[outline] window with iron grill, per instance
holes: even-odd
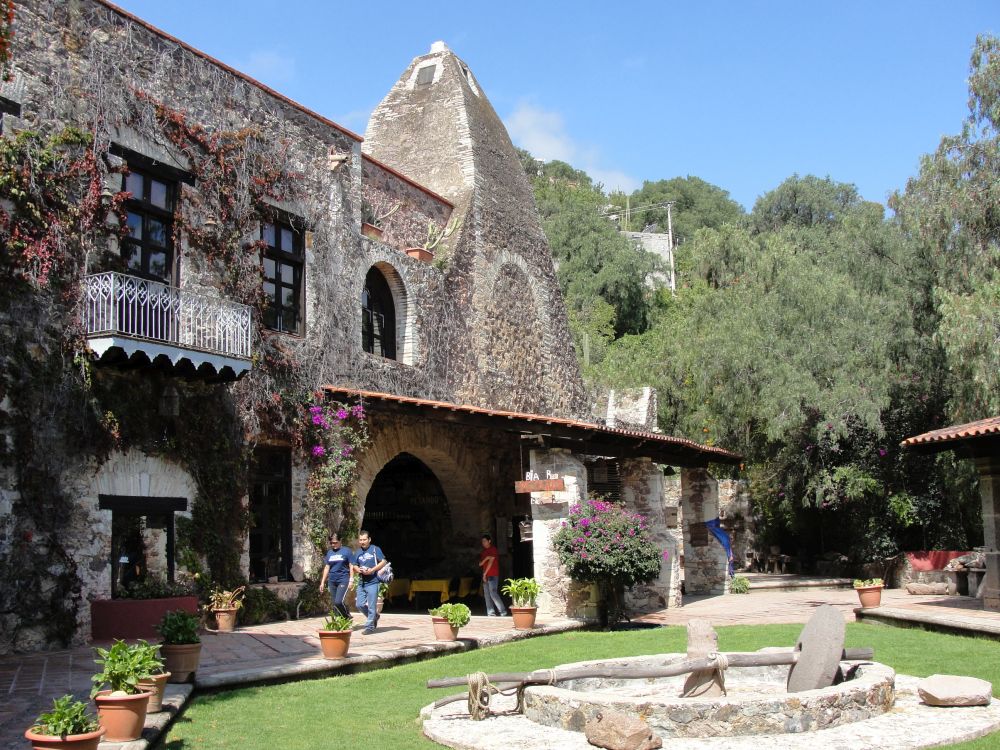
[[[364,351],[390,359],[396,359],[395,325],[395,311],[391,291],[385,278],[377,269],[373,268],[368,271],[362,296],[362,344]]]

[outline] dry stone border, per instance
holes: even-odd
[[[914,750],[971,740],[1000,730],[1000,702],[994,701],[988,706],[940,708],[922,704],[917,688],[921,679],[906,675],[896,675],[896,700],[892,711],[865,720],[821,730],[791,734],[771,734],[735,737],[697,738],[672,738],[668,743],[671,750],[759,750],[763,747],[773,750],[871,750]],[[494,702],[496,710],[510,712],[478,722],[469,719],[464,705],[454,704],[434,710],[430,704],[421,711],[424,735],[439,744],[459,750],[536,750],[543,747],[547,750],[594,750],[583,733],[537,724],[515,712],[515,698],[498,697]]]

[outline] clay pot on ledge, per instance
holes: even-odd
[[[235,628],[238,609],[234,607],[235,608],[217,609],[212,610],[216,620],[218,632],[234,632]]]
[[[868,587],[856,587],[860,602],[861,608],[872,608],[879,607],[880,605],[883,586],[872,586]]]
[[[97,750],[101,737],[107,732],[103,726],[96,731],[83,734],[68,735],[64,738],[57,735],[47,735],[37,734],[28,729],[24,735],[32,745],[33,750]]]
[[[162,673],[154,675],[137,683],[139,687],[146,691],[151,693],[147,709],[147,713],[156,713],[162,711],[162,703],[165,692],[166,685],[172,673],[166,671]]]
[[[181,683],[188,682],[193,674],[197,671],[200,662],[201,642],[191,644],[160,644],[160,652],[164,662],[164,669],[171,673],[168,682],[173,683]]]
[[[381,240],[383,232],[381,228],[366,222],[362,222],[362,234],[370,239],[377,240]]]
[[[324,659],[338,659],[343,658],[348,654],[352,631],[317,630]]]
[[[453,627],[449,622],[447,618],[432,616],[432,623],[436,640],[443,641],[456,641],[459,630],[459,627]]]
[[[107,730],[103,742],[127,742],[136,740],[141,736],[147,713],[148,704],[151,694],[144,692],[132,695],[126,694],[115,695],[109,690],[98,692],[94,699],[98,710],[98,719],[102,727]]]
[[[537,607],[517,607],[511,606],[509,608],[513,621],[513,627],[517,630],[530,630],[534,628],[536,619]]]
[[[433,261],[434,253],[421,247],[412,247],[405,250],[407,255],[422,262],[429,263]]]

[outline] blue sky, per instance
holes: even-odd
[[[1000,33],[1000,1],[810,2],[593,3],[436,1],[363,3],[255,0],[120,0],[121,7],[362,135],[369,114],[414,57],[427,52],[433,40],[444,40],[471,68],[517,144],[546,159],[561,158],[608,186],[632,190],[645,181],[692,174],[722,187],[746,207],[793,173],[814,174],[856,184],[864,198],[881,202],[918,170],[920,156],[933,150],[942,135],[959,131],[966,112],[968,61],[977,33]]]

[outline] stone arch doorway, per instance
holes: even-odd
[[[402,452],[387,463],[376,476],[367,495],[362,527],[370,532],[374,544],[380,547],[392,562],[397,578],[410,578],[430,575],[448,562],[450,541],[453,535],[451,512],[445,492],[435,473],[422,461],[411,453]]]

